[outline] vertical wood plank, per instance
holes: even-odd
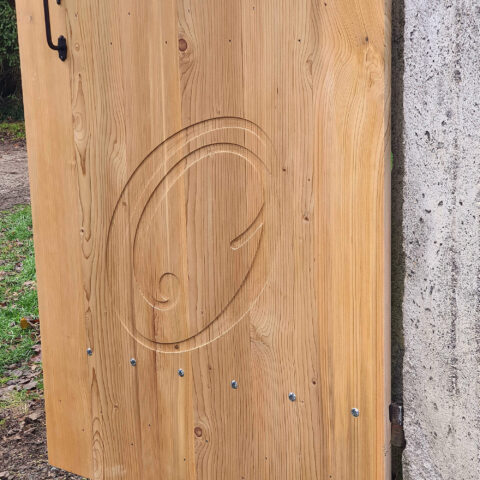
[[[16,4],[20,48],[30,181],[42,340],[42,361],[44,369],[48,451],[50,464],[90,477],[92,460],[91,396],[88,378],[86,349],[89,345],[85,334],[82,292],[81,233],[79,226],[80,213],[77,202],[77,175],[73,134],[69,64],[60,62],[57,55],[48,48],[45,38],[45,28],[42,3],[19,0]],[[66,34],[65,12],[51,7],[52,27],[54,35]]]
[[[316,101],[321,135],[317,138],[322,167],[317,194],[324,210],[319,235],[323,240],[325,255],[320,257],[319,273],[325,285],[321,301],[323,317],[321,338],[329,338],[322,347],[324,354],[322,370],[327,380],[323,396],[328,400],[328,408],[323,411],[329,418],[327,431],[329,458],[326,468],[340,478],[387,478],[389,471],[388,405],[389,401],[389,279],[389,226],[388,194],[390,173],[389,162],[389,86],[390,10],[387,2],[345,2],[325,2],[320,13],[322,38],[319,46],[321,60]],[[353,407],[360,409],[360,416],[356,419],[346,413]]]

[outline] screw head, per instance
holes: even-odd
[[[290,392],[288,395],[289,400],[293,402],[297,401],[296,400],[296,394],[294,392]]]
[[[232,380],[231,383],[232,390],[233,389],[238,389],[238,382],[236,380]]]
[[[91,348],[87,348],[86,352],[88,356],[92,356],[93,354],[93,350]]]
[[[130,361],[131,366],[136,366],[136,360],[133,358],[131,358]]]
[[[178,369],[178,374],[180,377],[184,377],[185,373],[183,369]]]
[[[352,416],[356,418],[359,417],[360,414],[359,409],[355,408],[352,408],[351,411]]]

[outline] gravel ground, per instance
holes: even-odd
[[[0,142],[0,211],[8,209],[17,204],[26,204],[30,202],[27,162],[27,155],[24,141],[11,142],[10,141]]]

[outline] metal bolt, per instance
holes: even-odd
[[[178,369],[178,374],[180,377],[184,377],[185,373],[183,369]]]
[[[234,389],[238,389],[238,382],[236,380],[232,380],[231,383],[231,387]]]
[[[91,348],[87,348],[86,352],[88,356],[92,356],[93,354],[93,350]]]
[[[136,366],[136,361],[133,357],[131,360],[130,358],[130,362],[131,366]]]
[[[351,411],[352,416],[356,418],[359,417],[360,414],[359,409],[355,408],[352,408]]]
[[[289,400],[293,402],[296,401],[296,394],[294,392],[290,392],[288,396]]]

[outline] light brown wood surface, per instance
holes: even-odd
[[[45,402],[48,427],[47,432],[49,459],[51,463],[88,476],[92,471],[91,460],[92,433],[91,416],[91,397],[85,351],[87,347],[84,318],[83,285],[81,267],[83,259],[79,247],[79,216],[70,86],[70,77],[67,65],[62,64],[46,45],[42,1],[18,0],[17,5],[17,18],[21,56],[22,79],[24,96],[30,183],[34,229],[34,238],[41,323],[42,349],[42,362],[44,370]],[[56,38],[65,28],[65,14],[52,7],[52,24]]]
[[[389,479],[389,266],[389,86],[390,10],[384,0],[204,0],[120,1],[66,0],[50,6],[54,39],[64,33],[70,50],[64,64],[46,45],[41,1],[17,0],[25,101],[45,367],[49,452],[51,463],[95,479]],[[350,414],[353,407],[361,412],[357,419]]]

